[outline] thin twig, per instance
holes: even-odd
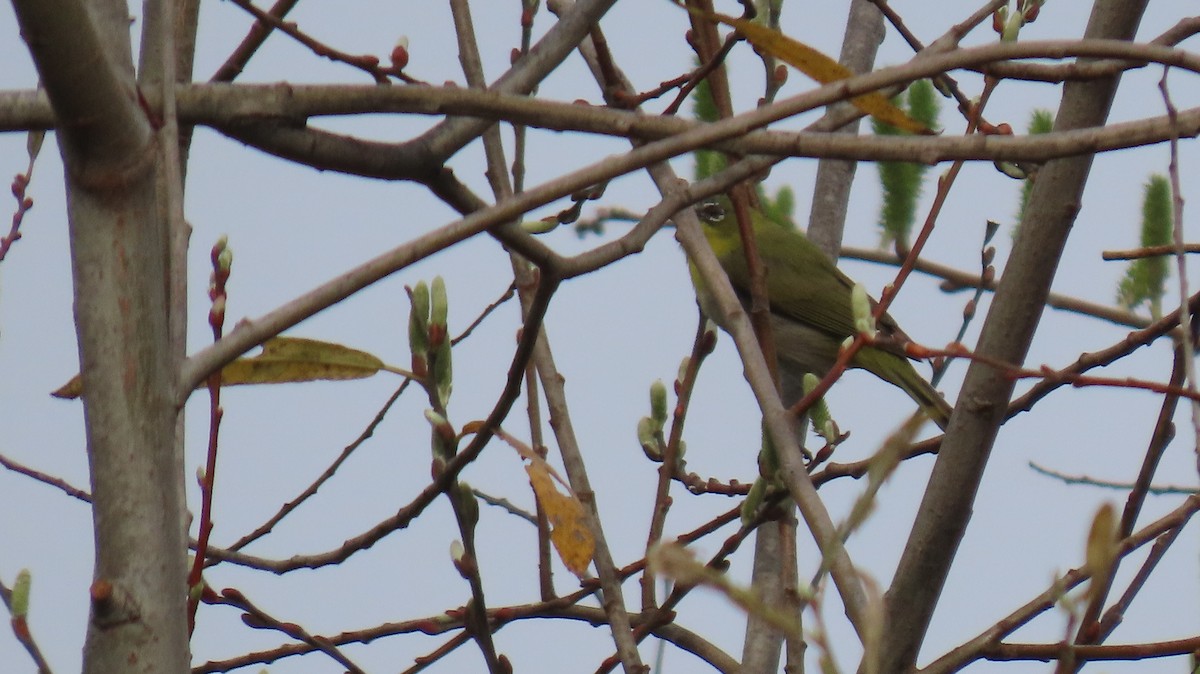
[[[4,237],[0,238],[0,261],[3,261],[12,245],[21,238],[20,228],[26,214],[32,209],[34,202],[27,194],[28,187],[31,182],[35,162],[44,141],[45,131],[41,130],[33,130],[28,132],[27,146],[28,150],[28,162],[25,172],[14,177],[11,188],[12,193],[17,202],[17,206],[11,218],[10,230]]]
[[[217,460],[219,449],[219,433],[224,412],[220,402],[222,383],[222,370],[217,370],[209,375],[206,382],[209,395],[209,424],[205,469],[198,479],[201,495],[201,507],[197,525],[198,531],[194,557],[187,579],[189,591],[187,604],[189,635],[194,630],[196,613],[199,605],[203,583],[203,571],[207,562],[207,551],[213,527],[212,512],[215,495]],[[224,237],[211,248],[210,259],[213,270],[210,283],[209,296],[211,303],[208,318],[214,342],[219,341],[223,332],[227,299],[227,283],[231,270],[231,254]]]
[[[1118,531],[1121,536],[1128,536],[1133,530],[1144,504],[1146,494],[1153,493],[1151,483],[1165,450],[1175,436],[1174,416],[1178,406],[1179,397],[1167,395],[1163,400],[1139,472],[1126,501]],[[1184,379],[1182,345],[1177,339],[1172,360],[1172,370],[1169,381],[1171,385],[1178,386],[1182,385]]]
[[[60,490],[69,496],[86,503],[92,503],[92,498],[88,491],[75,487],[63,479],[31,468],[0,453],[0,465],[9,470],[26,476]]]
[[[1136,487],[1136,482],[1106,480],[1080,475],[1072,475],[1042,466],[1031,460],[1028,465],[1034,471],[1043,475],[1054,478],[1068,485],[1077,485],[1090,486],[1123,491],[1131,491]],[[1146,494],[1159,495],[1191,495],[1199,492],[1200,488],[1183,486],[1167,485],[1156,486],[1150,485],[1145,490]]]
[[[228,550],[211,549],[208,557],[281,574],[304,568],[317,568],[338,563],[371,546],[392,532],[406,527],[428,507],[457,477],[466,466],[475,460],[493,436],[494,430],[509,411],[519,395],[524,369],[532,354],[533,346],[556,284],[547,283],[540,286],[529,307],[504,387],[487,418],[476,427],[470,443],[445,464],[443,471],[423,490],[395,514],[356,536],[350,538],[334,550],[308,555],[297,555],[281,560],[273,560]]]
[[[211,78],[210,82],[231,82],[241,73],[245,66],[263,44],[278,24],[256,20],[242,41],[233,51]],[[284,17],[298,4],[299,0],[278,0],[268,11],[268,15],[277,19],[280,24]]]
[[[378,57],[370,55],[356,55],[338,50],[321,42],[301,31],[294,22],[286,22],[282,20],[283,13],[277,15],[273,7],[271,13],[261,10],[248,0],[230,0],[233,4],[241,8],[256,18],[258,23],[284,33],[309,49],[316,55],[349,65],[370,75],[377,84],[388,84],[390,75],[409,83],[418,82],[395,67],[381,67]]]
[[[1178,254],[1180,248],[1175,244],[1164,244],[1166,245],[1148,246],[1135,249],[1102,251],[1102,259],[1106,261],[1132,260]],[[1184,253],[1200,253],[1200,244],[1183,244],[1182,249]]]
[[[1154,570],[1165,556],[1166,552],[1178,538],[1181,532],[1181,528],[1175,528],[1164,533],[1158,537],[1146,558],[1122,595],[1105,613],[1098,624],[1098,641],[1101,641],[1112,633],[1123,620],[1126,612],[1131,605],[1138,592],[1144,587]]]
[[[1176,132],[1169,140],[1170,156],[1168,171],[1172,193],[1173,217],[1173,238],[1176,251],[1177,275],[1180,292],[1179,323],[1185,344],[1191,341],[1193,319],[1188,299],[1190,297],[1184,241],[1183,208],[1184,203],[1180,185],[1178,144],[1180,139]],[[1193,348],[1183,348],[1185,383],[1189,391],[1195,392],[1197,387],[1195,356]],[[1168,118],[1173,120],[1177,118],[1178,112],[1172,101],[1168,85],[1169,66],[1164,65],[1159,87]],[[1193,444],[1197,451],[1197,467],[1200,471],[1200,399],[1192,397],[1191,416],[1193,428]]]
[[[1146,328],[1153,320],[1144,315],[1056,293],[1050,293],[1045,305],[1061,310],[1097,318],[1133,328]],[[915,261],[914,270],[946,281],[940,287],[945,292],[950,293],[981,287],[991,292],[996,291],[1000,278],[992,278],[981,284],[981,276],[922,258]],[[845,247],[842,252],[843,258],[898,266],[904,260],[893,252],[870,248]]]
[[[986,656],[988,649],[1000,643],[1001,639],[1019,629],[1039,615],[1053,608],[1064,593],[1088,580],[1092,576],[1084,567],[1071,570],[1057,579],[1043,592],[978,635],[918,670],[919,674],[948,674],[959,671],[971,663]],[[1117,555],[1124,557],[1169,531],[1181,529],[1200,508],[1200,496],[1192,495],[1173,511],[1134,534],[1122,540]]]
[[[653,547],[661,541],[667,514],[671,505],[670,486],[681,466],[680,451],[686,414],[700,365],[706,355],[713,350],[715,335],[710,331],[708,319],[701,314],[691,353],[687,361],[687,366],[681,377],[674,380],[674,388],[677,397],[669,437],[664,443],[647,540],[644,554],[648,555]],[[655,591],[656,575],[648,568],[640,580],[642,591],[642,611],[656,609]]]
[[[252,542],[271,532],[278,523],[312,496],[330,479],[357,448],[373,435],[375,430],[384,419],[388,411],[413,381],[406,378],[392,394],[355,440],[345,446],[337,458],[307,487],[298,495],[281,506],[279,510],[261,525],[229,546],[228,551],[239,551]]]
[[[354,674],[365,674],[364,670],[358,666],[339,650],[335,644],[328,639],[313,635],[294,622],[284,622],[272,616],[254,604],[239,590],[228,588],[218,593],[213,593],[205,598],[205,603],[228,605],[244,611],[243,622],[253,628],[274,630],[302,642],[315,651],[321,651]]]

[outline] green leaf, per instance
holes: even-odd
[[[1053,129],[1054,115],[1049,109],[1034,109],[1027,128],[1028,135],[1035,135],[1047,133]],[[1018,225],[1023,220],[1036,173],[1023,181],[1022,189],[1016,221]]]
[[[768,197],[761,189],[761,184],[759,198],[764,214],[770,219],[789,228],[795,229],[793,217],[795,202],[794,194],[790,187],[784,186],[777,190],[773,198]]]
[[[693,114],[698,121],[713,122],[719,120],[719,114],[712,93],[711,86],[708,79],[703,79],[695,88],[692,95],[693,105]],[[694,179],[698,181],[707,178],[724,169],[727,165],[727,159],[722,152],[705,149],[701,149],[694,152],[696,163],[694,173]]]
[[[886,246],[897,242],[906,248],[911,230],[916,220],[916,209],[921,195],[923,178],[929,167],[923,164],[895,161],[884,161],[877,164],[883,195],[879,221],[881,232],[881,245]],[[928,80],[918,80],[894,100],[897,105],[906,105],[910,116],[928,127],[935,125],[940,108],[934,87]],[[905,131],[878,119],[872,119],[874,133],[881,136],[908,135]]]
[[[1141,258],[1131,261],[1117,291],[1117,300],[1120,305],[1132,309],[1148,303],[1152,317],[1161,316],[1161,303],[1169,270],[1167,255]],[[1140,242],[1143,247],[1169,245],[1172,239],[1173,219],[1172,193],[1168,179],[1164,175],[1156,174],[1149,178],[1144,188]]]
[[[940,111],[940,101],[935,88],[930,80],[922,79],[914,82],[908,87],[906,92],[908,99],[908,115],[928,128],[936,128]]]
[[[426,358],[429,348],[429,322],[431,298],[428,285],[424,281],[420,281],[412,289],[407,289],[410,297],[411,307],[409,321],[409,334],[410,348],[414,357]]]

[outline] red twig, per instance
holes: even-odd
[[[210,399],[210,423],[209,441],[205,471],[200,480],[201,498],[201,508],[195,557],[188,578],[189,599],[188,604],[189,631],[194,629],[196,613],[201,596],[204,590],[202,574],[204,569],[212,526],[212,513],[219,431],[223,410],[220,405],[221,371],[217,370],[207,378],[207,383]],[[227,296],[226,283],[230,274],[232,254],[223,236],[213,247],[210,255],[213,268],[209,290],[211,303],[209,322],[215,342],[220,340],[223,332]]]
[[[20,226],[26,213],[34,206],[34,200],[26,195],[27,188],[31,181],[35,159],[40,150],[44,135],[43,131],[30,132],[28,145],[29,161],[25,172],[14,177],[11,187],[13,195],[17,202],[17,207],[12,216],[10,230],[0,241],[0,261],[4,260],[8,251],[15,242],[21,238]]]
[[[405,63],[397,63],[389,67],[381,67],[379,57],[372,55],[355,55],[335,49],[313,38],[300,30],[295,22],[286,22],[279,17],[258,8],[248,0],[230,0],[236,5],[252,15],[262,24],[286,34],[310,49],[314,54],[355,67],[369,74],[379,84],[387,84],[391,76],[411,84],[421,83],[402,72]]]

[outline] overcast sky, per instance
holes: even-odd
[[[1056,574],[1081,563],[1086,528],[1098,504],[1124,494],[1068,485],[1030,472],[1029,461],[1072,474],[1123,481],[1134,479],[1160,398],[1138,390],[1061,390],[1002,428],[965,543],[936,615],[922,662],[968,639],[1045,588]],[[294,167],[205,129],[197,131],[188,173],[186,215],[194,229],[190,262],[192,352],[211,340],[205,322],[208,248],[225,232],[234,251],[228,317],[256,317],[393,245],[455,220],[455,214],[419,188]],[[681,251],[666,231],[638,255],[563,286],[545,319],[616,561],[621,566],[642,557],[656,471],[637,446],[635,431],[652,380],[673,378],[695,332],[696,310]],[[86,488],[81,405],[48,396],[77,371],[61,162],[50,141],[37,162],[22,238],[0,268],[0,453]],[[382,374],[366,381],[229,390],[226,394],[213,542],[224,546],[256,526],[307,485],[367,425],[400,382]],[[335,568],[278,577],[226,565],[209,570],[210,585],[237,587],[271,613],[322,635],[428,615],[461,605],[469,594],[445,552],[458,533],[441,501],[410,527]],[[32,629],[56,671],[78,670],[92,567],[88,506],[24,477],[0,471],[0,576],[8,583],[25,566],[34,571]],[[320,495],[247,552],[272,558],[325,551],[385,518],[428,483],[429,441],[422,396],[412,389]],[[394,365],[407,366],[405,285],[441,274],[449,287],[452,333],[459,333],[511,280],[506,254],[493,240],[481,236],[411,267],[289,331],[368,350]],[[1099,157],[1054,290],[1095,302],[1111,303],[1123,267],[1100,260],[1100,250],[1135,246],[1141,187],[1150,172],[1166,172],[1167,149],[1155,146]],[[401,34],[410,38],[410,74],[432,83],[463,82],[446,8],[360,1],[303,4],[292,17],[319,38],[346,51],[386,55]],[[750,481],[755,476],[759,418],[730,341],[723,334],[716,353],[704,367],[688,424],[688,468],[703,476]],[[985,163],[966,167],[927,250],[929,259],[976,271],[983,227],[988,218],[1005,224],[996,242],[1002,269],[1020,185]],[[686,19],[666,3],[625,2],[602,22],[618,62],[644,90],[688,68],[687,54],[677,40]],[[1112,643],[1191,637],[1200,623],[1194,529],[1188,529],[1135,605]],[[505,305],[456,350],[452,422],[484,418],[502,386],[519,324],[515,304]],[[605,629],[535,620],[506,627],[496,641],[520,671],[589,671],[613,649]],[[849,543],[854,560],[886,588],[933,460],[924,458],[905,463],[881,495],[876,514]],[[492,607],[536,601],[534,535],[528,524],[486,506],[479,529],[483,577]],[[902,393],[857,371],[836,386],[829,401],[851,440],[838,450],[838,462],[869,456],[912,406]],[[967,295],[941,293],[933,279],[914,277],[891,312],[916,340],[935,347],[953,339]],[[1120,340],[1126,329],[1048,309],[1028,363],[1060,366]],[[251,63],[242,82],[370,82],[277,35]],[[535,132],[530,135],[527,184],[534,185],[628,148],[620,142]],[[229,608],[202,607],[194,647],[195,664],[276,645],[281,636],[247,629]],[[463,476],[474,486],[530,509],[533,500],[517,453],[496,441]],[[231,3],[204,3],[196,78],[207,79],[251,24]],[[680,608],[680,620],[736,657],[741,653],[742,617],[721,599],[698,590]],[[517,1],[474,6],[489,80],[501,75],[519,35]],[[785,31],[829,53],[838,53],[844,3],[791,4],[785,15]],[[370,671],[396,671],[449,638],[405,635],[346,650]],[[0,10],[0,89],[31,89],[37,80],[7,2]],[[1023,128],[1032,108],[1057,105],[1055,86],[1004,84],[988,106],[989,119]],[[873,166],[863,165],[852,197],[846,243],[874,246],[879,195]],[[1125,77],[1113,121],[1162,115],[1155,67]],[[432,119],[376,116],[313,123],[383,141],[409,138]],[[1050,2],[1023,38],[1076,37],[1086,19],[1086,3]],[[737,504],[722,496],[692,497],[677,488],[667,533],[677,535]],[[573,57],[538,90],[547,99],[601,101],[580,59]],[[1193,437],[1182,411],[1178,438],[1163,461],[1160,482],[1195,484]],[[1171,370],[1169,345],[1156,343],[1105,374],[1165,380]],[[775,168],[767,185],[794,187],[799,218],[805,217],[815,162],[794,160]],[[599,205],[643,209],[656,202],[644,173],[614,181]],[[896,2],[917,35],[930,42],[963,16]],[[197,395],[188,408],[188,475],[203,463],[208,401]],[[825,607],[841,666],[851,671],[859,656],[832,592]],[[753,105],[762,70],[744,48],[733,60],[741,110]],[[456,173],[483,197],[489,195],[477,142],[452,160]],[[0,135],[0,173],[17,174],[26,166],[23,134]],[[1066,614],[1053,610],[1013,640],[1054,641],[1062,636]],[[842,266],[877,295],[895,270],[846,261]],[[1153,3],[1139,37],[1151,38],[1176,21],[1174,3]],[[863,485],[844,479],[821,490],[837,518]],[[328,658],[309,656],[275,663],[272,672],[334,671]],[[25,672],[29,661],[10,633],[0,631],[0,662]],[[559,251],[581,251],[603,242],[561,230],[544,238]],[[1194,78],[1177,73],[1170,78],[1177,107],[1197,104]],[[450,657],[442,669],[482,670],[477,649],[469,645]],[[1108,664],[1102,671],[1186,671],[1185,661],[1139,665]],[[899,63],[910,54],[890,33],[879,63]],[[1142,523],[1175,507],[1180,497],[1150,499]],[[521,400],[504,428],[528,440]],[[687,671],[698,664],[687,654],[671,652],[667,670]],[[695,545],[702,557],[715,551],[733,528]],[[750,545],[734,559],[733,577],[748,577]],[[943,384],[952,401],[965,367],[956,364]],[[941,115],[948,134],[961,132],[963,121],[946,107]],[[1187,176],[1200,160],[1186,143],[1181,172]],[[564,594],[577,586],[561,566],[555,580]],[[811,86],[792,72],[785,96]],[[801,577],[811,574],[813,552],[803,531],[807,563]],[[544,10],[535,23],[540,36],[553,20]],[[690,159],[674,162],[681,175],[691,175]],[[978,93],[978,79],[963,77],[965,90]],[[1121,567],[1125,582],[1142,555]],[[1046,672],[1044,664],[1005,669]],[[625,586],[632,608],[638,587]],[[970,43],[995,39],[979,31]]]

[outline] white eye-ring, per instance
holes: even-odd
[[[696,212],[698,217],[707,222],[717,222],[724,218],[725,214],[725,210],[718,201],[709,201],[701,204],[696,207]]]

